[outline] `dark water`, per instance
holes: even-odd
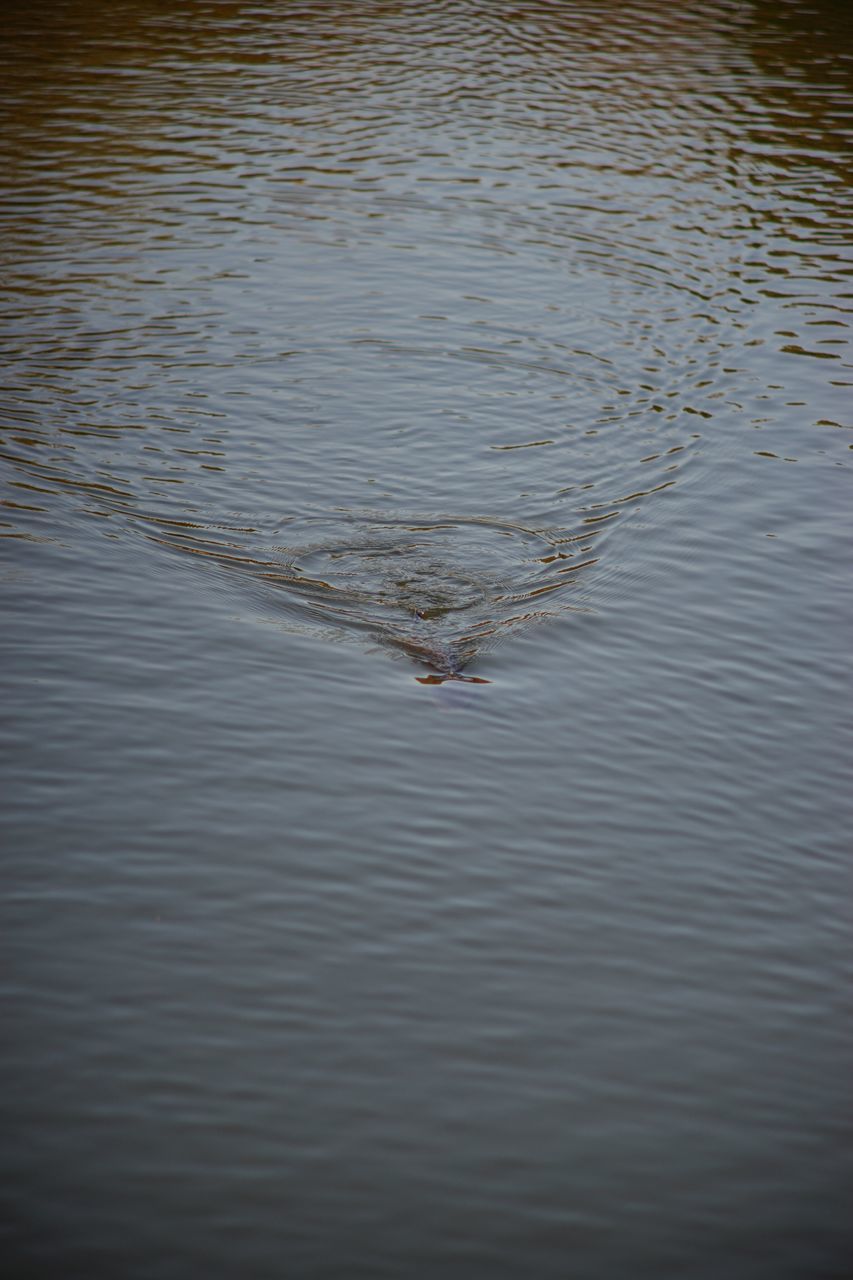
[[[853,17],[846,2],[318,2],[37,2],[3,8],[0,486],[3,796],[3,1274],[16,1277],[404,1277],[813,1280],[851,1274],[850,980],[852,399],[850,234]]]

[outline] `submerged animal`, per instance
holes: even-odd
[[[463,674],[462,668],[474,655],[476,650],[457,652],[451,644],[421,639],[407,635],[392,634],[381,637],[385,643],[390,643],[408,656],[431,669],[431,675],[415,677],[419,682],[425,684],[439,684],[450,680],[470,683],[485,684],[491,682],[483,678]]]

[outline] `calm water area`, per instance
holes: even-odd
[[[844,0],[120,0],[5,3],[0,26],[0,662],[3,884],[0,1241],[10,1280],[838,1280],[853,1274],[850,857],[853,846],[853,253],[853,8]]]

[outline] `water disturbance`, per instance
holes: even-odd
[[[840,1012],[852,965],[843,903],[853,815],[851,800],[851,130],[853,21],[843,0],[541,0],[194,0],[181,6],[153,0],[9,4],[1,30],[0,597],[2,601],[6,1054],[2,1221],[10,1276],[390,1278],[804,1280],[849,1274],[849,1030]]]

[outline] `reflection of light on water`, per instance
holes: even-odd
[[[83,1274],[94,1251],[121,1274],[251,1275],[566,1276],[841,1276],[843,1072],[843,922],[833,911],[849,848],[843,574],[849,499],[849,277],[841,258],[849,239],[849,0],[548,0],[196,3],[70,1],[4,5],[2,221],[0,536],[7,563],[3,602],[8,981],[19,1023],[5,1097],[15,1131],[0,1160],[15,1202],[20,1274]],[[482,656],[506,637],[499,680]]]

